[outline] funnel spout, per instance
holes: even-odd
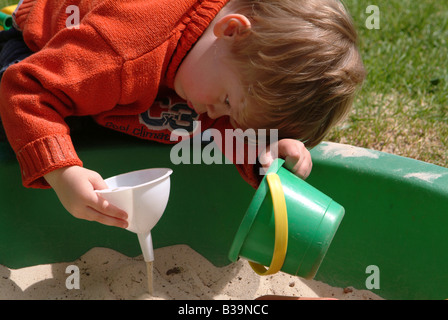
[[[149,232],[146,234],[141,233],[137,234],[138,238],[143,255],[145,262],[149,262],[154,261],[154,253],[151,232]]]

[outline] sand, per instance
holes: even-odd
[[[254,273],[246,261],[242,260],[224,267],[216,267],[185,244],[155,250],[155,259],[153,269],[153,278],[154,296],[149,295],[146,272],[146,265],[141,256],[134,258],[128,257],[111,249],[101,248],[93,248],[74,262],[39,265],[20,269],[10,269],[0,265],[0,299],[81,300],[174,300],[182,299],[191,300],[233,300],[238,299],[251,300],[267,295],[275,295],[312,298],[325,297],[346,300],[380,300],[380,297],[369,291],[350,288],[335,288],[316,280],[307,280],[280,272],[274,275],[261,277]],[[78,270],[79,282],[75,279],[76,272],[71,274],[70,269]],[[79,283],[79,290],[75,287]]]

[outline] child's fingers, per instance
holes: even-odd
[[[288,139],[279,140],[278,149],[279,156],[285,159],[285,167],[295,174],[305,180],[309,175],[311,171],[312,167],[311,155],[305,146],[300,141]]]
[[[91,205],[91,208],[105,217],[114,219],[120,225],[116,225],[123,228],[126,228],[128,224],[127,222],[128,214],[123,210],[115,206],[108,201],[97,194],[97,201]]]
[[[103,179],[99,174],[95,172],[91,172],[91,175],[89,176],[89,180],[94,190],[98,190],[107,189],[108,187],[106,183]]]
[[[287,168],[296,175],[303,179],[307,178],[311,172],[312,167],[312,163],[311,161],[307,161],[305,157],[300,157],[298,160],[296,157],[292,157],[288,156],[285,160],[285,164],[286,168]]]
[[[116,218],[102,213],[90,207],[86,207],[84,213],[84,217],[80,217],[82,218],[89,221],[95,221],[105,225],[123,228],[126,228],[128,225],[127,221]]]
[[[89,208],[89,214],[93,220],[103,224],[125,228],[128,226],[127,220],[128,216],[125,211],[115,206],[105,199],[101,197],[101,195],[94,193],[93,197],[87,208]],[[108,188],[108,186],[100,175],[96,173],[94,173],[88,178],[94,190],[100,190]]]
[[[259,155],[259,160],[265,170],[267,170],[276,157],[285,159],[285,167],[296,175],[303,179],[307,178],[311,172],[312,168],[312,162],[311,155],[309,151],[302,142],[292,139],[283,139],[269,146]]]

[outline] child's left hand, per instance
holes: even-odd
[[[310,174],[312,167],[312,161],[310,153],[303,143],[298,140],[290,139],[282,139],[275,143],[276,145],[272,144],[266,148],[266,150],[259,155],[259,160],[265,170],[267,170],[274,160],[274,159],[279,158],[285,159],[285,167],[302,179],[306,179]],[[276,149],[278,150],[278,154],[274,154]]]

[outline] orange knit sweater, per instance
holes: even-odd
[[[169,135],[174,128],[192,129],[191,120],[201,120],[201,129],[205,130],[212,125],[222,131],[230,126],[228,118],[222,118],[215,122],[204,115],[199,116],[171,93],[169,98],[156,99],[167,89],[172,89],[176,71],[185,56],[219,11],[230,0],[142,0],[138,1],[118,0],[24,0],[16,14],[15,22],[22,32],[26,44],[35,53],[21,62],[8,68],[3,77],[0,89],[0,114],[11,145],[16,153],[22,172],[23,184],[28,187],[47,188],[47,184],[43,176],[54,169],[74,165],[83,165],[75,151],[69,135],[69,129],[64,120],[68,116],[92,116],[101,125],[146,139],[169,143]],[[236,165],[240,173],[253,187],[258,184],[251,165]],[[67,10],[68,5],[76,5],[79,10],[79,28],[67,28],[67,19],[73,19],[73,11]]]

